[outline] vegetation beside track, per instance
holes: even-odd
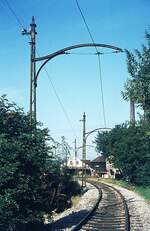
[[[30,120],[30,115],[24,113],[22,109],[18,108],[17,105],[8,101],[4,95],[0,99],[0,231],[41,231],[45,230],[44,221],[44,217],[47,213],[50,217],[53,210],[60,212],[71,205],[71,197],[78,194],[80,191],[80,186],[73,180],[71,175],[66,170],[61,159],[55,155],[49,141],[50,141],[50,137],[48,129],[42,128],[39,123],[35,128],[34,122]]]
[[[136,192],[144,198],[150,202],[150,187],[137,186],[129,183],[125,181],[121,180],[111,179],[97,179],[101,181],[101,182],[114,184],[125,188],[130,190]]]
[[[149,172],[150,164],[150,89],[149,85],[150,81],[150,31],[146,31],[145,36],[146,40],[146,44],[142,45],[140,50],[135,49],[133,52],[126,51],[127,57],[127,66],[128,72],[130,76],[127,80],[122,93],[124,100],[129,101],[132,106],[130,122],[126,122],[122,124],[118,125],[111,129],[111,131],[99,132],[95,140],[98,152],[103,154],[113,165],[113,167],[117,169],[120,175],[118,179],[122,179],[125,183],[121,183],[126,187],[132,187],[136,191],[143,195],[144,197],[149,199],[150,191],[150,170]],[[139,121],[135,121],[134,106],[135,105],[141,109],[142,113],[139,117]]]

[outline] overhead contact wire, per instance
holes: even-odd
[[[105,106],[104,101],[103,86],[103,82],[101,77],[102,75],[101,64],[100,55],[98,55],[98,62],[99,70],[100,76],[99,74],[100,80],[101,85],[100,83],[101,90],[102,104],[103,111],[104,125],[106,129],[106,121]]]
[[[48,72],[47,71],[47,70],[44,66],[44,69],[48,78],[50,85],[51,85],[57,99],[59,103],[66,118],[69,124],[71,129],[73,132],[75,137],[76,137],[76,133],[74,128],[73,127],[69,117],[67,111],[66,111],[61,99],[57,92],[56,87],[55,87],[53,82]]]
[[[51,85],[55,95],[59,103],[66,118],[69,124],[72,131],[73,132],[75,137],[76,137],[75,129],[73,129],[73,127],[68,115],[62,102],[59,95],[58,94],[56,88],[53,83],[49,74],[47,71],[46,67],[44,67],[45,72],[48,78],[50,85]],[[8,8],[12,14],[15,18],[18,24],[22,29],[22,30],[26,30],[25,29],[20,19],[16,13],[7,0],[4,0]],[[36,52],[39,57],[40,57],[38,52],[36,48]],[[29,35],[26,36],[29,38]]]
[[[16,13],[7,0],[4,0],[7,6],[11,12],[14,16],[16,20],[23,30],[24,30],[24,27],[20,19],[17,15]]]
[[[98,47],[94,46],[98,56],[98,60],[99,72],[100,83],[101,89],[101,95],[102,103],[103,113],[104,125],[106,128],[106,121],[105,106],[104,100],[103,87],[102,76],[101,69],[100,54],[100,53],[97,48]],[[95,42],[89,27],[87,22],[86,21],[85,17],[79,4],[78,0],[75,0],[77,7],[80,13],[85,25],[91,39],[93,44],[95,44]]]
[[[77,0],[75,0],[79,11],[83,20],[87,30],[89,34],[93,44],[95,44],[94,39],[91,32],[89,27],[86,21],[85,17],[79,4]],[[95,47],[97,53],[98,51],[98,50],[96,46]]]

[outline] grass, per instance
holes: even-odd
[[[116,184],[117,185],[128,189],[138,193],[140,195],[150,202],[150,186],[146,187],[142,186],[139,186],[133,185],[127,182],[121,180],[109,179],[101,179],[101,181],[108,183]]]
[[[79,202],[81,198],[81,196],[74,196],[71,198],[72,204],[72,206],[76,206]]]
[[[135,187],[135,191],[137,192],[147,200],[150,202],[150,187],[145,187],[145,188],[140,186],[139,187]]]

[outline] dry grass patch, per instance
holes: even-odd
[[[76,206],[79,202],[81,198],[81,196],[74,196],[71,198],[72,204],[72,206]]]

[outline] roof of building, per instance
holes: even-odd
[[[106,158],[103,156],[99,156],[101,155],[97,156],[93,161],[92,159],[91,163],[95,163],[106,162]]]

